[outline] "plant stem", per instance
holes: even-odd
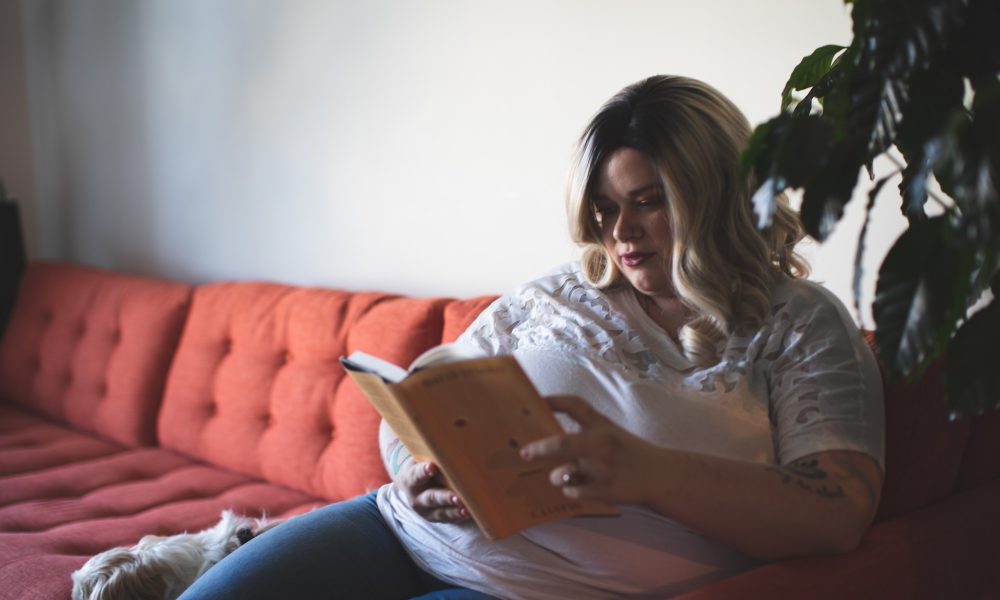
[[[935,201],[946,213],[949,212],[955,208],[954,204],[948,204],[946,201],[931,190],[927,188],[925,179],[924,184],[928,197]],[[895,156],[888,152],[883,153],[896,166],[902,171],[906,168],[906,164]]]

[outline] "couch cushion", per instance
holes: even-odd
[[[972,418],[970,422],[970,434],[963,457],[957,485],[957,490],[965,490],[993,480],[1000,479],[1000,410],[996,410],[990,413]]]
[[[121,451],[120,447],[110,442],[70,430],[26,412],[21,408],[10,404],[0,403],[0,477],[41,470],[79,461],[103,457]],[[0,486],[0,502],[9,497],[12,490],[5,486]]]
[[[943,362],[939,360],[930,366],[918,382],[897,381],[884,385],[886,418],[886,473],[877,520],[885,520],[928,505],[950,495],[955,488],[970,428],[969,420],[949,421],[944,397]]]
[[[812,600],[837,600],[853,598],[869,598],[883,600],[932,600],[949,598],[978,599],[996,598],[1000,585],[1000,570],[996,569],[997,561],[996,540],[1000,535],[1000,523],[995,508],[1000,505],[1000,481],[964,493],[951,496],[940,502],[896,519],[873,526],[856,551],[840,555],[789,560],[765,566],[680,596],[677,600],[792,598],[808,598]]]
[[[7,473],[0,475],[0,598],[70,598],[70,573],[84,563],[89,556],[114,546],[135,544],[145,534],[167,534],[200,530],[215,523],[223,509],[232,509],[240,514],[258,516],[265,513],[277,519],[299,513],[322,504],[321,499],[196,462],[173,452],[155,448],[127,448],[92,439],[87,445],[87,436],[47,422],[16,407],[0,405],[0,463]]]
[[[166,375],[183,324],[190,295],[190,286],[160,280],[119,274],[79,266],[57,263],[34,263],[29,266],[19,287],[17,303],[0,345],[0,400],[9,400],[57,420],[129,446],[154,445],[156,417]]]
[[[454,300],[445,305],[442,338],[442,343],[452,342],[462,334],[481,312],[496,300],[498,296],[483,296],[469,299]]]
[[[886,472],[876,521],[884,521],[928,505],[951,494],[955,487],[969,434],[968,420],[950,421],[944,397],[944,360],[940,358],[928,367],[917,381],[901,379],[883,382],[886,428]],[[877,357],[873,332],[865,330],[864,335]]]
[[[388,481],[377,448],[378,415],[340,367],[338,358],[360,348],[404,365],[440,340],[444,300],[420,300],[375,293],[353,293],[261,283],[220,283],[197,288],[178,352],[169,377],[158,430],[163,445],[193,457],[333,500],[351,497]]]

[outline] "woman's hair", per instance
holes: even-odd
[[[770,314],[770,286],[780,272],[797,278],[808,274],[808,265],[793,249],[804,234],[798,217],[782,194],[770,227],[762,231],[757,228],[751,201],[755,181],[740,179],[740,157],[750,135],[750,124],[736,106],[713,87],[696,80],[675,76],[654,76],[624,88],[599,110],[581,137],[570,176],[568,202],[571,235],[583,248],[583,271],[589,282],[602,289],[624,284],[624,279],[605,249],[590,198],[604,161],[619,148],[631,148],[648,156],[663,185],[673,239],[669,267],[677,296],[696,316],[679,331],[684,353],[697,364],[707,366],[718,363],[718,344],[741,328],[759,326]]]

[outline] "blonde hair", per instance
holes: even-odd
[[[750,124],[736,106],[713,87],[697,80],[675,76],[654,76],[627,87],[610,99],[595,115],[581,137],[569,177],[568,210],[572,239],[583,247],[583,272],[590,282],[601,289],[627,284],[604,247],[590,198],[601,165],[616,149],[632,148],[648,156],[660,177],[666,196],[673,241],[670,267],[676,295],[696,316],[679,331],[684,353],[695,363],[706,367],[717,363],[720,344],[740,329],[762,325],[770,313],[770,288],[780,273],[799,278],[808,274],[808,265],[793,249],[804,234],[797,215],[781,196],[770,227],[763,231],[757,229],[750,197],[755,182],[740,179],[740,156],[750,136]]]

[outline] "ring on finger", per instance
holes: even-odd
[[[576,460],[571,465],[570,469],[562,475],[562,484],[565,486],[577,486],[583,484],[587,479],[585,474]]]

